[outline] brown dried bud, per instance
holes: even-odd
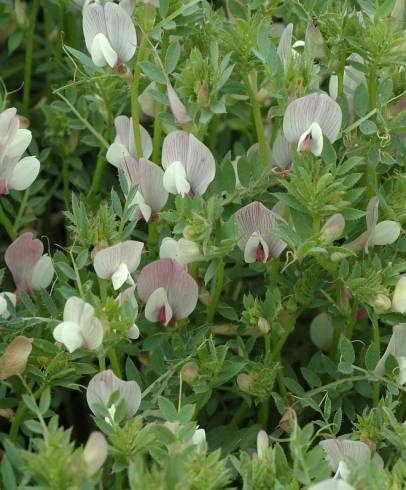
[[[199,372],[199,368],[196,362],[192,361],[188,362],[181,368],[180,373],[180,377],[181,377],[183,381],[187,382],[189,384],[193,384],[197,377]]]
[[[32,340],[24,336],[17,336],[6,348],[3,354],[0,358],[0,379],[3,380],[23,372],[25,368],[32,349]]]
[[[286,410],[279,423],[280,428],[283,430],[287,433],[291,433],[292,431],[292,424],[291,422],[297,418],[295,410],[291,407],[287,407]]]

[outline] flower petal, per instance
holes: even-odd
[[[94,267],[97,275],[103,279],[111,279],[112,275],[117,271],[121,264],[126,264],[127,268],[130,273],[134,272],[138,266],[141,259],[141,255],[144,243],[138,241],[128,240],[99,251],[94,258]]]
[[[261,262],[266,262],[268,258],[269,254],[269,248],[267,244],[264,240],[259,232],[254,232],[247,241],[245,246],[244,253],[244,259],[246,263],[253,263],[257,261],[257,254],[258,246],[262,247],[264,254],[264,258]]]
[[[161,321],[165,326],[169,323],[172,318],[173,314],[172,309],[168,301],[167,295],[165,289],[161,287],[152,292],[146,303],[145,310],[145,316],[149,321],[154,322]],[[162,321],[160,317],[162,309],[164,313],[164,320]]]
[[[137,286],[138,293],[141,299],[146,303],[150,295],[158,288],[165,288],[169,303],[173,311],[175,320],[183,319],[190,315],[196,307],[198,296],[198,287],[196,281],[185,271],[183,266],[174,260],[168,259],[162,259],[151,263],[144,267],[139,276]]]
[[[316,484],[312,485],[307,489],[309,490],[354,490],[356,489],[345,481],[340,479],[331,478],[331,479],[324,480]]]
[[[54,269],[52,261],[50,257],[46,253],[38,260],[33,269],[32,274],[31,283],[31,287],[33,290],[44,289],[48,287],[52,281],[54,274]]]
[[[184,165],[179,161],[174,161],[170,166],[166,168],[163,178],[163,185],[165,189],[169,192],[173,194],[179,194],[182,196],[189,193],[190,189],[190,185],[186,178],[186,171]]]
[[[321,154],[323,147],[323,135],[320,126],[316,123],[312,123],[307,131],[302,134],[298,142],[297,147],[297,151],[311,151],[315,156],[319,156]]]
[[[77,323],[68,321],[64,321],[56,326],[53,332],[54,339],[64,345],[71,354],[73,352],[82,346],[83,340],[80,327]]]
[[[92,44],[95,37],[99,32],[107,36],[107,30],[106,26],[104,9],[102,5],[95,3],[93,3],[84,7],[83,14],[83,31],[85,39],[86,46],[89,53],[91,53],[92,49]]]
[[[89,320],[84,323],[82,319],[80,327],[81,334],[83,338],[83,346],[88,349],[95,350],[99,348],[103,341],[104,331],[103,326],[99,319],[94,316],[92,316]]]
[[[17,287],[23,289],[29,293],[31,289],[31,280],[33,268],[42,255],[44,247],[41,241],[37,239],[33,239],[33,235],[30,231],[19,236],[7,249],[4,256],[7,266],[11,272],[15,283]]]
[[[109,163],[113,165],[119,169],[125,169],[125,161],[130,155],[127,149],[123,144],[119,143],[114,143],[109,146],[107,151],[106,158]]]
[[[167,82],[167,94],[169,102],[170,107],[173,115],[176,121],[180,124],[185,124],[192,121],[192,120],[187,111],[183,103],[182,103],[169,80]]]
[[[7,147],[6,156],[10,158],[19,158],[26,150],[31,142],[32,138],[32,132],[26,129],[18,129],[13,139]]]
[[[382,221],[377,224],[373,233],[370,238],[369,243],[372,245],[388,245],[394,243],[399,237],[401,231],[401,227],[398,222],[387,220]]]
[[[151,209],[155,213],[156,213],[163,209],[168,199],[168,193],[163,184],[164,173],[161,167],[144,158],[141,158],[138,163],[139,183],[139,189],[143,197],[145,202]]]
[[[7,300],[11,302],[11,303],[14,307],[15,308],[17,301],[16,295],[14,293],[8,292],[2,292],[4,293],[0,293],[0,317],[4,319],[8,319],[10,317],[10,313],[8,310],[8,304]]]
[[[90,434],[90,435],[87,441],[82,454],[82,460],[84,461],[86,469],[86,476],[91,477],[97,473],[104,463],[107,457],[108,453],[108,445],[105,436],[101,432],[95,431]]]
[[[276,164],[279,168],[286,169],[290,167],[292,163],[293,157],[290,144],[285,137],[282,131],[279,130],[278,132],[272,148],[271,158]]]
[[[289,23],[285,28],[280,38],[277,50],[277,54],[278,54],[284,67],[285,71],[289,60],[291,56],[292,43],[293,23]]]
[[[393,294],[392,305],[392,310],[399,313],[406,314],[406,276],[401,276],[397,283]]]
[[[111,278],[114,290],[116,290],[120,288],[127,280],[130,275],[129,271],[126,265],[127,264],[121,263],[117,269],[112,275]]]
[[[357,463],[361,463],[370,459],[371,457],[371,451],[368,445],[360,441],[356,441],[341,439],[327,439],[320,442],[320,444],[326,452],[327,459],[333,472],[336,472],[341,461],[356,461]]]
[[[132,58],[135,53],[137,44],[137,37],[134,24],[131,18],[125,10],[118,5],[111,2],[109,2],[104,6],[107,31],[111,45],[121,61],[126,62]]]
[[[111,370],[106,370],[95,375],[90,381],[87,389],[86,396],[90,410],[97,416],[102,416],[98,413],[97,406],[99,404],[106,406],[112,394],[118,391],[120,399],[124,402],[126,409],[125,417],[128,419],[135,415],[141,403],[141,391],[138,385],[135,381],[124,381],[117,378]]]
[[[289,104],[285,112],[283,122],[283,129],[286,139],[291,143],[297,144],[301,136],[314,122],[318,123],[324,135],[333,143],[337,138],[340,131],[342,119],[342,114],[340,106],[330,97],[326,94],[313,93],[295,100]]]
[[[40,168],[40,163],[36,157],[32,156],[27,156],[19,161],[15,166],[13,171],[8,182],[8,187],[15,190],[19,191],[27,189],[35,180],[37,178]]]
[[[109,41],[105,35],[99,32],[94,38],[91,47],[90,51],[93,63],[98,67],[102,67],[107,64],[113,68],[117,63],[118,59],[118,55],[112,47]]]
[[[385,363],[390,354],[396,358],[402,357],[406,357],[406,324],[398,324],[393,327],[393,332],[386,349],[384,353],[378,363],[374,371],[376,375],[381,376],[385,373]]]
[[[246,244],[248,240],[254,232],[258,232],[266,242],[268,246],[270,254],[276,257],[280,255],[286,246],[285,242],[284,242],[272,234],[272,229],[277,226],[277,219],[282,219],[262,204],[262,203],[255,201],[237,211],[235,215],[235,218],[240,229],[241,237],[238,243],[238,245],[242,251],[245,251]]]

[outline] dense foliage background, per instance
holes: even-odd
[[[406,295],[402,274],[406,269],[406,239],[401,228],[406,221],[405,94],[405,5],[400,0],[267,0],[226,1],[184,0],[136,1],[132,15],[138,39],[136,54],[124,66],[96,67],[85,46],[82,29],[83,2],[63,0],[0,0],[0,112],[15,106],[22,126],[33,132],[28,154],[37,156],[41,166],[39,176],[29,188],[0,195],[0,291],[17,290],[3,254],[15,238],[30,230],[42,241],[56,271],[51,286],[33,291],[18,290],[17,304],[7,301],[9,317],[0,318],[1,352],[19,335],[33,340],[24,352],[0,357],[1,489],[74,489],[108,488],[155,489],[306,489],[339,473],[338,479],[316,488],[403,489],[406,483],[405,369],[406,335],[400,326],[380,367],[376,369],[396,326],[406,319]],[[123,114],[140,121],[153,139],[151,161],[160,165],[163,139],[176,128],[192,133],[210,149],[216,162],[216,177],[202,196],[170,195],[166,206],[148,222],[133,219],[135,189],[130,189],[123,172],[108,163],[105,155],[116,135],[114,119]],[[139,317],[127,301],[120,305],[110,282],[97,276],[92,262],[98,250],[129,239],[144,242],[140,266],[133,275],[135,282],[144,266],[158,259],[164,237],[192,239],[200,253],[186,268],[199,286],[199,302],[190,317],[165,326],[147,320],[138,295]],[[324,136],[322,155],[297,151],[285,141],[283,165],[274,149],[289,102],[316,90],[333,96],[342,110],[341,133],[334,143]],[[256,200],[281,214],[273,233],[287,244],[280,256],[247,264],[238,245],[240,236],[234,213]],[[102,344],[96,349],[80,348],[71,353],[52,336],[55,328],[62,321],[65,304],[74,295],[92,304],[105,332]],[[97,373],[111,368],[120,379],[138,383],[143,396],[136,416],[126,413],[129,401],[113,393],[107,405],[89,409],[85,389]],[[333,457],[319,442],[338,438],[364,443],[353,453]],[[141,334],[137,340],[128,339],[126,333],[135,320]],[[288,23],[292,23],[292,43],[280,39]],[[174,104],[167,89],[168,79],[178,96]],[[100,433],[83,449],[92,431]]]

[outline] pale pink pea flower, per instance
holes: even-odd
[[[108,162],[120,169],[123,169],[124,164],[128,157],[136,158],[136,156],[134,135],[132,118],[122,115],[116,117],[114,121],[116,132],[116,136],[114,142],[109,146],[106,157]],[[142,150],[142,157],[147,158],[147,159],[151,156],[153,149],[152,139],[144,127],[140,125],[141,142]]]
[[[12,274],[17,290],[23,290],[30,295],[35,290],[49,287],[54,275],[54,270],[51,258],[47,254],[43,255],[44,247],[42,243],[39,239],[34,239],[32,232],[26,232],[16,239],[7,249],[5,253],[5,262]]]
[[[183,265],[174,260],[168,258],[154,261],[143,268],[139,276],[137,284],[137,290],[140,297],[145,304],[145,317],[152,322],[159,322],[164,325],[186,318],[192,313],[196,306],[198,297],[198,286],[196,282],[186,271]]]
[[[34,181],[38,175],[40,167],[40,163],[36,157],[32,156],[21,158],[31,142],[32,138],[31,131],[19,127],[20,125],[19,118],[17,117],[15,108],[10,108],[0,113],[0,195],[8,194],[11,189],[19,191],[27,189]]]
[[[115,290],[119,289],[125,282],[131,285],[135,285],[131,275],[137,268],[140,262],[144,243],[132,240],[128,240],[98,251],[94,258],[94,268],[98,277],[102,279],[111,280]]]
[[[277,221],[282,219],[274,212],[265,207],[262,203],[255,201],[242,208],[235,213],[235,218],[240,230],[241,237],[238,243],[239,248],[243,251],[245,263],[252,263],[257,261],[265,263],[270,257],[278,257],[286,247],[286,243],[274,235],[273,236],[272,230],[277,227]]]
[[[138,410],[141,402],[141,391],[139,385],[134,381],[124,381],[120,379],[114,374],[112,370],[105,370],[95,375],[90,381],[87,388],[86,395],[88,406],[95,416],[101,417],[102,415],[98,409],[97,405],[101,405],[108,409],[110,416],[114,419],[115,412],[117,407],[116,403],[123,402],[125,406],[125,418],[128,419],[132,418]],[[108,408],[109,398],[117,391],[119,395],[118,401]]]
[[[62,343],[67,349],[71,353],[80,348],[85,348],[91,350],[95,350],[99,348],[102,343],[104,334],[103,326],[99,319],[95,316],[95,312],[93,306],[80,298],[73,296],[68,299],[64,308],[63,321],[56,326],[53,332],[54,339],[58,342]]]
[[[214,157],[208,147],[201,142],[193,135],[184,131],[173,131],[166,136],[163,143],[162,154],[162,165],[165,171],[163,179],[163,185],[168,192],[174,194],[179,194],[183,196],[187,194],[191,196],[198,195],[203,195],[214,178],[216,169]]]
[[[93,63],[98,67],[102,67],[108,65],[113,68],[119,67],[124,63],[130,60],[135,54],[137,42],[137,37],[134,24],[126,9],[112,2],[108,2],[103,5],[97,3],[93,3],[85,6],[83,10],[83,29],[86,46],[92,58]]]
[[[317,93],[313,93],[297,99],[289,104],[285,112],[283,122],[283,129],[284,135],[287,141],[292,144],[296,144],[298,151],[311,151],[316,157],[321,154],[323,147],[323,134],[327,137],[332,144],[337,138],[340,131],[342,119],[342,114],[340,106],[330,97],[326,94]]]

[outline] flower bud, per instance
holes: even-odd
[[[248,393],[250,392],[253,385],[253,381],[252,377],[245,373],[240,373],[237,377],[237,384],[241,391],[247,392]]]
[[[379,313],[382,313],[389,310],[391,307],[391,301],[386,295],[379,293],[375,298],[373,302],[374,309]]]
[[[266,334],[269,332],[270,328],[269,322],[264,318],[262,317],[260,317],[258,321],[258,327],[260,331],[264,334]]]
[[[197,363],[190,361],[185,364],[181,369],[180,374],[181,379],[189,384],[193,384],[197,377],[199,372],[199,369]]]
[[[15,12],[16,18],[18,25],[23,27],[27,24],[28,18],[27,20],[26,9],[26,4],[21,0],[15,0]]]
[[[397,240],[399,236],[401,231],[401,227],[399,223],[394,221],[389,220],[385,220],[377,224],[374,231],[370,237],[370,241],[371,245],[388,245],[393,244]]]
[[[406,276],[401,276],[397,283],[393,294],[392,303],[392,310],[403,314],[406,313]]]
[[[334,330],[329,316],[326,312],[322,312],[312,319],[310,330],[310,337],[313,343],[320,349],[326,351],[330,349],[334,334]]]
[[[269,438],[267,434],[264,430],[260,430],[258,433],[257,438],[257,450],[258,458],[261,459],[264,457],[264,454],[266,450],[269,446]]]
[[[6,348],[3,354],[0,358],[0,381],[23,372],[25,368],[32,349],[32,340],[24,336],[17,336]]]
[[[329,244],[341,237],[344,231],[345,225],[345,219],[343,215],[339,213],[336,213],[328,219],[322,228],[320,236],[320,241],[324,244]]]
[[[101,432],[96,431],[91,433],[86,444],[82,455],[82,459],[85,465],[86,476],[90,477],[97,473],[102,466],[105,461],[107,457],[108,449],[108,445],[104,436]]]

